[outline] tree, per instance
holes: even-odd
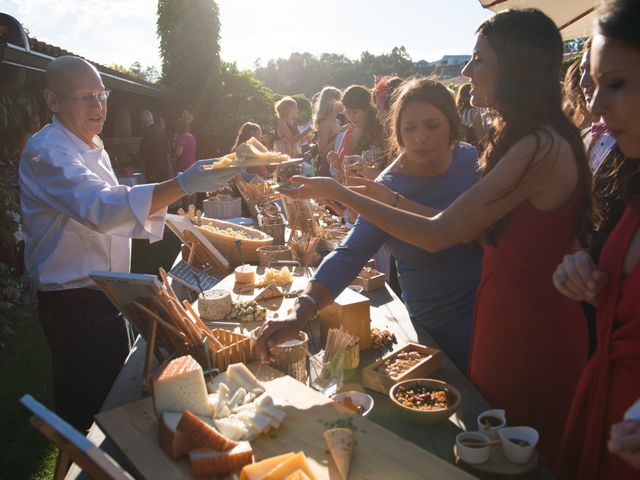
[[[275,92],[289,95],[299,92],[310,98],[324,86],[331,85],[341,88],[354,84],[372,85],[374,75],[389,75],[393,74],[405,77],[421,72],[420,68],[414,64],[405,47],[394,47],[389,54],[374,55],[367,51],[362,52],[361,56],[356,60],[351,60],[343,55],[328,53],[324,53],[317,57],[309,53],[292,53],[288,59],[281,59],[269,60],[265,67],[262,62],[255,65],[256,76]]]
[[[244,122],[251,121],[259,124],[265,133],[269,133],[273,130],[274,122],[274,93],[258,80],[251,71],[239,71],[235,63],[222,62],[222,88],[221,92],[222,104],[217,120],[217,129],[212,133],[216,147],[216,154],[229,152],[235,139],[236,132]]]
[[[193,110],[195,121],[195,133],[198,140],[198,154],[202,157],[214,152],[214,146],[211,142],[211,134],[216,128],[216,116],[220,114],[221,100],[222,76],[220,54],[220,25],[218,4],[212,0],[158,0],[158,10],[157,31],[160,38],[160,45],[162,60],[162,75],[161,82],[181,93]]]
[[[157,83],[160,77],[160,74],[154,66],[143,67],[137,60],[128,68],[118,64],[114,64],[108,65],[108,68],[125,74],[133,78],[151,83]]]

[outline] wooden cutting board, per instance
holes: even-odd
[[[265,287],[254,287],[250,285],[235,283],[235,274],[230,274],[219,282],[214,288],[217,289],[222,289],[230,292],[233,301],[252,301]],[[267,309],[267,319],[276,319],[286,317],[288,311],[293,308],[296,298],[277,297],[277,298],[270,299],[258,302],[259,305]],[[279,287],[284,293],[304,290],[311,278],[311,272],[307,269],[303,267],[295,267],[292,272],[293,276],[293,282]],[[241,333],[245,333],[261,326],[262,322],[250,322],[242,324]],[[263,275],[265,271],[265,267],[255,266],[250,267],[256,271],[256,275]],[[197,301],[194,306],[197,312]]]
[[[321,394],[269,367],[259,367],[254,364],[252,368],[266,385],[267,390],[288,414],[280,429],[252,441],[256,461],[291,451],[304,451],[313,470],[319,480],[340,479],[321,434],[326,428],[322,422],[330,422],[340,418],[347,410]],[[395,478],[410,479],[474,479],[469,474],[381,427],[363,417],[355,417],[354,422],[356,428],[356,441],[349,478],[370,480]],[[101,429],[116,445],[136,469],[136,477],[149,480],[165,479],[180,480],[193,478],[187,458],[173,461],[160,449],[157,437],[158,429],[151,398],[147,398],[97,415],[96,420]]]

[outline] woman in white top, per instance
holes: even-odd
[[[326,159],[328,153],[333,150],[337,135],[341,132],[341,127],[336,117],[342,94],[340,90],[334,87],[328,86],[323,88],[314,107],[313,125],[317,132],[318,150],[318,163],[317,174],[321,176],[330,176],[329,167],[328,163]]]

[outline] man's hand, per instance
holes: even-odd
[[[270,320],[264,323],[257,333],[256,346],[256,350],[262,362],[267,363],[274,360],[270,352],[270,347],[281,344],[283,342],[297,338],[300,331],[304,324],[295,315],[282,320]]]
[[[612,425],[608,447],[609,451],[619,456],[633,468],[640,471],[640,419],[634,420],[625,420]]]
[[[215,190],[219,186],[226,183],[236,177],[240,172],[240,168],[208,169],[201,168],[210,165],[217,161],[217,159],[199,160],[189,167],[186,171],[178,173],[177,177],[181,187],[187,195],[192,195],[199,192],[207,192]]]
[[[588,302],[595,305],[598,297],[608,280],[608,275],[597,267],[589,255],[589,254],[583,251],[579,251],[571,255],[566,255],[562,263],[558,265],[552,277],[554,285],[559,292],[566,296],[575,300]]]

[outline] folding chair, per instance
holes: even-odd
[[[63,480],[72,461],[74,462],[96,480],[134,480],[131,476],[114,460],[92,443],[73,427],[29,395],[24,395],[20,400],[21,404],[34,415],[30,419],[31,425],[59,448],[60,452],[54,475],[54,480]]]

